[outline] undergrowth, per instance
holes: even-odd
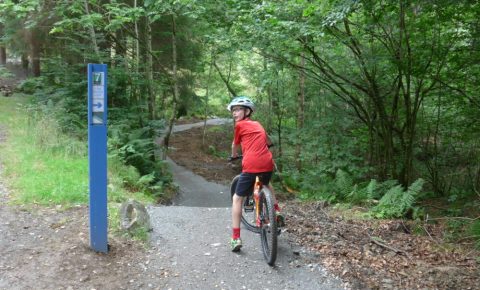
[[[336,209],[341,208],[344,213],[346,209],[358,206],[362,208],[362,214],[355,213],[356,218],[391,219],[409,219],[414,220],[414,224],[419,224],[419,230],[412,229],[415,234],[425,234],[422,226],[427,222],[435,221],[437,216],[447,221],[444,225],[443,240],[450,243],[473,241],[477,249],[480,249],[480,217],[468,217],[478,215],[478,202],[471,201],[454,205],[453,201],[460,202],[451,198],[445,199],[449,204],[447,211],[437,213],[432,217],[430,212],[422,205],[421,201],[431,198],[431,193],[423,191],[424,180],[419,178],[406,189],[395,180],[389,180],[382,182],[373,179],[368,182],[356,183],[348,173],[340,169],[338,169],[333,179],[327,175],[316,176],[316,182],[302,187],[303,191],[299,194],[300,198],[308,200],[324,200],[335,205]],[[292,176],[288,176],[285,180],[292,180]],[[293,182],[299,178],[293,177]]]
[[[11,201],[18,204],[62,205],[68,207],[80,204],[87,204],[89,199],[88,160],[86,138],[82,140],[65,134],[56,119],[48,114],[54,109],[47,107],[51,105],[41,105],[36,107],[28,95],[15,94],[12,98],[0,98],[0,124],[7,137],[0,145],[2,154],[1,159],[4,169],[4,178],[7,182],[12,192]],[[145,203],[155,203],[153,196],[144,194],[141,177],[137,170],[131,166],[125,165],[115,156],[110,156],[108,160],[109,164],[108,181],[108,192],[109,224],[114,231],[118,230],[119,224],[118,217],[115,213],[121,202],[132,198]]]

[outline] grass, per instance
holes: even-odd
[[[6,141],[0,145],[3,153],[2,159],[5,169],[5,174],[13,193],[13,202],[25,204],[32,203],[47,205],[53,205],[60,204],[64,205],[83,204],[88,202],[88,161],[85,154],[70,155],[58,145],[54,150],[48,146],[39,146],[39,135],[43,137],[49,129],[37,127],[43,122],[30,122],[24,109],[30,98],[23,95],[16,95],[11,98],[0,98],[0,123],[7,133]],[[52,134],[52,144],[58,140],[58,134]],[[67,137],[62,136],[62,142],[68,143]],[[71,140],[72,144],[79,141]],[[55,144],[63,145],[59,142]]]
[[[78,140],[63,134],[54,118],[44,114],[34,114],[26,108],[30,107],[32,97],[20,94],[7,98],[0,95],[0,129],[7,133],[0,144],[0,161],[3,166],[2,179],[5,180],[10,190],[10,201],[16,204],[36,204],[47,206],[62,205],[62,208],[88,204],[89,196],[87,141]],[[117,212],[121,202],[132,198],[144,203],[154,203],[153,198],[147,196],[140,192],[127,190],[124,186],[125,172],[130,172],[109,157],[109,164],[112,162],[112,168],[109,167],[108,201],[110,225],[114,232],[118,231],[119,225]]]

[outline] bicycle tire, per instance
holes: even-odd
[[[271,192],[267,187],[263,186],[260,192],[260,204],[261,208],[260,212],[261,220],[261,240],[263,253],[265,258],[267,262],[270,266],[274,266],[276,260],[277,254],[277,249],[278,243],[277,236],[277,225],[274,204],[273,196]]]
[[[253,210],[254,211],[246,211],[245,208],[247,201],[246,197],[245,200],[243,204],[242,205],[242,214],[241,221],[243,225],[244,225],[246,229],[255,233],[260,233],[260,228],[256,226],[255,215],[255,206]],[[232,179],[230,190],[231,188],[231,199],[233,199],[233,195],[235,194],[236,186],[238,182],[240,175],[238,175]],[[249,198],[253,198],[250,194]]]

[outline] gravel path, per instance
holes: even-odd
[[[168,288],[177,289],[343,289],[341,282],[330,275],[319,265],[310,263],[311,255],[291,243],[287,232],[279,236],[279,245],[276,266],[271,268],[264,260],[258,235],[242,229],[242,239],[245,244],[240,253],[231,253],[228,243],[231,232],[231,218],[229,190],[227,186],[211,183],[176,164],[172,160],[168,160],[172,170],[175,182],[180,185],[180,194],[175,200],[173,206],[149,207],[153,230],[151,241],[161,258],[152,260],[149,266],[158,269],[171,269],[162,271]],[[176,132],[204,125],[203,122],[193,124],[177,126]],[[210,122],[217,124],[224,123],[224,119]]]
[[[331,276],[320,266],[309,262],[310,255],[291,245],[288,241],[288,236],[281,234],[279,241],[278,256],[275,268],[268,266],[264,260],[261,248],[259,236],[246,230],[242,231],[244,246],[239,254],[231,252],[227,244],[231,230],[228,225],[230,220],[230,208],[210,208],[175,206],[150,207],[149,210],[154,230],[151,239],[161,259],[152,260],[149,265],[158,269],[172,269],[159,274],[164,276],[167,288],[178,289],[310,289],[342,289],[341,282]]]
[[[226,186],[207,181],[201,176],[197,175],[183,167],[178,165],[172,160],[169,157],[167,160],[173,173],[176,183],[180,185],[179,192],[173,202],[174,205],[178,205],[200,207],[230,207],[231,205],[229,194],[229,188]]]

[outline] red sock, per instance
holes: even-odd
[[[240,228],[233,228],[232,238],[235,239],[241,238],[240,237]]]
[[[277,202],[276,204],[275,202],[274,207],[275,211],[280,212],[280,208]]]

